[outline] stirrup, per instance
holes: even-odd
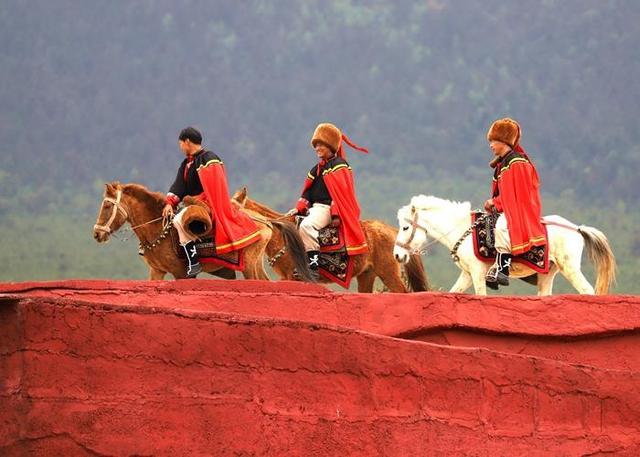
[[[199,262],[194,264],[189,263],[187,267],[187,273],[186,273],[188,278],[195,278],[199,273],[203,272],[201,264]]]
[[[485,277],[485,280],[486,286],[493,290],[498,290],[499,288],[498,275],[497,268],[495,265],[490,268]]]

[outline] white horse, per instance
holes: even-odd
[[[459,203],[430,196],[421,195],[412,197],[410,204],[401,208],[397,215],[400,229],[397,236],[394,256],[398,262],[405,263],[411,253],[420,252],[427,244],[428,235],[448,247],[456,265],[463,271],[449,292],[465,292],[472,284],[477,295],[486,295],[485,275],[491,264],[478,259],[474,253],[472,236],[464,233],[471,227],[471,210],[469,202]],[[595,291],[598,295],[607,294],[610,286],[615,280],[616,262],[606,236],[597,229],[583,225],[578,226],[559,216],[554,215],[543,218],[543,223],[547,224],[550,268],[547,274],[538,273],[537,283],[538,295],[551,295],[554,276],[560,272],[580,294],[594,294],[594,289],[581,272],[581,257],[584,246],[596,267],[597,275]],[[514,261],[510,270],[510,278],[523,278],[536,274],[534,270]]]

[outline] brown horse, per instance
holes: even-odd
[[[355,256],[354,262],[353,275],[357,280],[359,292],[372,293],[375,279],[378,276],[391,292],[409,292],[402,279],[400,266],[393,256],[393,250],[397,233],[396,229],[380,221],[374,220],[365,220],[360,222],[364,231],[369,249],[368,253]],[[269,263],[281,279],[293,279],[295,266],[281,238],[274,236],[266,247],[266,252],[269,257]],[[243,187],[233,195],[232,200],[236,200],[243,208],[252,210],[272,220],[294,220],[294,216],[287,216],[277,212],[267,206],[250,199],[247,195],[247,188]],[[429,289],[425,272],[419,255],[413,255],[409,261],[404,267],[411,291],[425,291]],[[327,278],[321,277],[321,282],[331,282]]]
[[[174,249],[172,238],[169,234],[170,226],[165,226],[162,217],[162,211],[164,204],[164,194],[153,192],[138,184],[122,184],[114,182],[106,185],[104,196],[93,232],[94,239],[100,243],[108,241],[111,234],[117,231],[125,222],[129,222],[144,251],[143,258],[149,269],[149,280],[161,280],[168,273],[179,279],[186,278],[186,262],[178,257]],[[264,269],[263,260],[265,248],[275,233],[279,234],[279,240],[284,239],[287,246],[294,254],[296,266],[304,280],[311,281],[303,244],[294,226],[290,223],[270,222],[251,210],[242,210],[259,223],[261,238],[244,249],[245,263],[243,274],[246,279],[269,279]],[[219,265],[210,263],[202,263],[203,271],[214,274],[228,269]]]

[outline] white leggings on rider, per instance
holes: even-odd
[[[299,232],[304,244],[306,251],[318,251],[319,249],[318,236],[319,230],[327,226],[331,223],[331,213],[329,205],[314,203],[310,209],[308,214],[301,223],[299,228]]]
[[[198,240],[198,238],[190,235],[186,232],[182,223],[182,219],[185,213],[186,207],[185,207],[176,214],[173,219],[173,224],[177,231],[179,236],[180,244],[183,245],[189,242]]]
[[[495,247],[498,253],[511,253],[511,246],[509,233],[508,229],[506,216],[502,212],[498,218],[496,222],[495,231]]]

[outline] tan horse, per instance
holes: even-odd
[[[359,292],[372,293],[375,279],[378,276],[391,292],[408,292],[401,275],[401,268],[393,256],[393,249],[397,233],[396,229],[380,221],[372,220],[360,221],[369,247],[369,253],[355,256],[354,262],[353,275],[357,280]],[[266,247],[266,252],[269,257],[269,263],[281,279],[294,279],[294,265],[281,237],[274,236]],[[286,216],[262,204],[248,198],[247,193],[247,188],[243,187],[233,195],[232,200],[236,200],[240,205],[246,209],[252,210],[272,220],[294,220],[294,216]],[[420,256],[414,254],[404,268],[412,292],[430,290]],[[320,281],[327,283],[332,282],[322,276]]]
[[[94,239],[100,243],[108,241],[111,234],[115,232],[127,222],[129,222],[144,251],[143,258],[149,269],[149,280],[161,280],[168,273],[179,279],[186,278],[186,262],[178,257],[175,252],[172,239],[169,233],[171,226],[163,226],[162,213],[164,202],[164,194],[153,192],[138,184],[122,184],[114,182],[106,185],[104,196],[93,232]],[[249,210],[243,210],[259,223],[261,238],[244,249],[245,263],[243,274],[246,279],[269,279],[264,269],[263,260],[265,248],[275,232],[279,234],[279,240],[284,239],[288,247],[294,254],[296,266],[304,280],[311,281],[303,244],[293,224],[267,221],[262,216]],[[203,271],[214,274],[230,269],[211,263],[202,263]]]

